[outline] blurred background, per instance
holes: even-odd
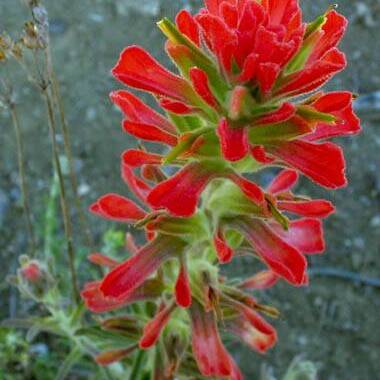
[[[311,287],[298,289],[283,284],[259,297],[278,307],[283,313],[276,325],[279,332],[279,345],[263,358],[237,345],[231,348],[249,380],[256,378],[262,361],[274,368],[275,373],[283,373],[293,358],[301,354],[316,363],[322,380],[379,380],[380,366],[380,282],[366,280],[380,278],[380,44],[378,31],[380,27],[380,0],[337,1],[340,10],[350,21],[349,30],[341,46],[348,57],[350,67],[328,84],[331,89],[350,90],[361,95],[355,106],[362,119],[363,132],[360,136],[341,140],[345,148],[350,184],[346,189],[327,193],[302,178],[298,193],[331,199],[339,211],[326,222],[327,250],[325,256],[313,258],[311,262]],[[122,87],[109,74],[123,48],[130,44],[141,44],[162,62],[172,68],[164,53],[164,38],[154,24],[163,16],[173,17],[182,6],[194,11],[199,8],[201,1],[147,0],[49,0],[44,2],[49,12],[54,65],[59,79],[72,140],[81,197],[85,207],[105,192],[128,193],[119,176],[119,157],[122,151],[135,145],[135,141],[122,133],[120,125],[121,117],[108,100],[109,91]],[[24,315],[31,309],[3,279],[17,268],[17,257],[27,251],[26,234],[22,210],[14,135],[9,114],[5,110],[0,117],[0,319]],[[24,135],[27,172],[34,227],[40,237],[45,231],[46,207],[52,188],[51,154],[44,105],[39,95],[19,70],[8,64],[6,69],[0,65],[0,76],[7,76],[14,86],[21,128]],[[0,30],[16,37],[29,17],[26,7],[16,0],[0,0]],[[120,231],[120,225],[100,221],[96,217],[87,216],[99,247],[106,231]],[[332,5],[326,0],[302,0],[306,20],[311,20]],[[36,341],[33,347],[36,356],[52,352],[48,344]],[[239,274],[249,273],[249,269],[236,263],[229,269]],[[89,250],[84,247],[79,249],[79,261],[84,260]],[[55,250],[63,249],[63,241],[58,239]],[[92,275],[82,271],[82,283]],[[269,173],[260,179],[265,182],[271,178]],[[76,233],[78,245],[82,238]],[[62,137],[58,135],[58,141],[62,145]],[[54,373],[54,359],[50,365]]]

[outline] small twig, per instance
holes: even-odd
[[[380,279],[376,278],[372,278],[365,276],[360,275],[360,274],[345,270],[341,269],[334,268],[328,267],[321,267],[317,268],[313,268],[309,270],[309,276],[319,276],[334,277],[350,281],[358,284],[380,288]]]
[[[12,91],[10,87],[3,81],[2,82],[3,86],[6,93],[4,98],[10,112],[15,133],[16,141],[16,145],[18,164],[18,168],[20,180],[20,185],[22,196],[23,207],[27,231],[28,231],[30,247],[31,254],[34,255],[36,248],[36,241],[32,224],[31,208],[30,208],[28,191],[25,170],[25,161],[24,152],[23,139],[18,116],[15,103],[13,102],[11,93]]]

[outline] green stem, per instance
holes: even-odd
[[[74,301],[78,304],[80,300],[78,283],[75,265],[75,253],[73,244],[72,225],[70,217],[69,205],[67,201],[65,188],[63,175],[58,152],[58,147],[56,137],[56,127],[53,109],[53,106],[51,98],[47,88],[41,86],[42,94],[44,98],[46,105],[52,148],[53,158],[55,168],[58,178],[60,194],[60,200],[63,219],[66,242],[66,246],[69,260],[69,265],[71,276],[73,297]]]
[[[140,376],[143,359],[145,355],[145,351],[144,350],[140,350],[137,354],[137,356],[133,366],[129,380],[138,380]]]

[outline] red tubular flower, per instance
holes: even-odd
[[[264,353],[274,346],[277,340],[277,332],[265,319],[261,317],[259,313],[252,308],[238,301],[228,299],[224,302],[237,312],[238,312],[238,316],[229,321],[228,328],[231,332],[237,336],[252,349],[260,353]]]
[[[81,296],[87,308],[94,313],[102,313],[118,309],[130,304],[141,301],[152,300],[160,296],[162,289],[161,284],[153,280],[148,280],[130,294],[126,296],[120,297],[118,299],[105,296],[100,288],[102,283],[101,281],[96,281],[87,283],[81,293]]]
[[[176,301],[178,305],[184,308],[190,307],[192,302],[192,298],[189,277],[186,263],[184,258],[180,258],[180,268],[177,280],[175,286],[175,291]]]
[[[304,199],[295,197],[291,192],[291,190],[296,184],[298,180],[298,173],[292,170],[284,170],[279,173],[269,186],[267,190],[269,194],[274,195],[276,204],[279,210],[296,214],[301,216],[321,218],[327,217],[333,213],[335,209],[332,203],[323,199],[312,200]]]
[[[157,62],[150,54],[140,47],[136,46],[130,46],[123,51],[117,64],[112,71],[113,75],[125,84],[135,88],[144,90],[159,95],[185,102],[196,100],[196,95],[189,83],[182,78],[171,73]]]
[[[273,287],[277,282],[278,281],[278,277],[273,271],[269,270],[265,270],[265,271],[258,272],[258,273],[251,277],[243,281],[240,287],[244,289],[264,289]]]
[[[140,348],[145,349],[152,347],[156,343],[160,336],[161,332],[168,322],[171,314],[175,308],[175,304],[171,304],[163,307],[159,311],[152,321],[149,322],[144,328],[143,335],[139,342]]]
[[[233,256],[233,251],[226,241],[222,230],[219,228],[215,234],[214,237],[214,245],[220,262],[223,263],[227,263],[231,261]]]
[[[192,162],[186,166],[169,179],[161,183],[152,190],[148,196],[147,201],[155,209],[164,208],[170,211],[174,215],[184,217],[191,216],[195,211],[201,194],[210,181],[216,178],[227,178],[231,180],[254,202],[260,205],[264,202],[264,195],[261,189],[255,184],[247,180],[230,170],[226,170],[217,163],[203,161],[205,162]]]
[[[194,302],[190,309],[190,313],[192,326],[192,340],[193,352],[199,368],[203,376],[218,376],[223,377],[231,375],[232,371],[230,357],[222,343],[219,335],[213,311],[206,312],[198,303]]]
[[[248,137],[247,131],[243,128],[231,128],[228,123],[227,119],[222,119],[218,127],[217,131],[220,141],[221,146],[221,150],[225,159],[229,161],[236,161],[240,160],[246,156],[248,152],[249,148]]]
[[[92,205],[90,209],[93,213],[104,218],[114,220],[116,221],[130,223],[142,219],[146,216],[146,212],[130,200],[126,198],[116,194],[108,194],[103,196]]]
[[[138,98],[134,95],[124,90],[115,91],[110,94],[110,97],[113,103],[118,106],[125,116],[127,120],[137,123],[150,125],[155,126],[170,133],[175,133],[176,131],[175,127],[164,117],[146,105]]]
[[[304,279],[307,268],[307,262],[305,258],[299,250],[282,239],[269,225],[262,221],[257,219],[243,219],[235,222],[238,229],[252,245],[255,251],[269,267],[272,270],[278,275],[294,285],[299,286],[304,284]]]
[[[163,262],[181,252],[184,246],[183,241],[166,236],[159,236],[140,250],[137,254],[115,268],[109,273],[105,277],[100,285],[100,289],[104,296],[119,300],[129,296],[137,288],[152,274],[156,271]]]
[[[311,105],[315,110],[335,116],[336,121],[333,125],[321,122],[318,123],[313,133],[304,137],[307,141],[312,141],[347,135],[356,134],[360,132],[360,121],[353,111],[352,102],[352,94],[349,92],[330,92],[319,96]]]

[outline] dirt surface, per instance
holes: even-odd
[[[108,101],[108,93],[119,86],[108,74],[123,47],[133,43],[144,46],[163,62],[167,62],[163,52],[164,39],[154,24],[163,14],[172,17],[182,4],[196,9],[200,1],[182,2],[171,0],[135,2],[131,0],[51,0],[46,2],[50,15],[54,60],[64,97],[84,202],[88,204],[103,192],[126,191],[119,177],[119,156],[123,150],[134,145],[134,141],[120,131],[120,116]],[[358,284],[354,281],[323,276],[311,276],[311,287],[297,290],[284,284],[264,294],[264,300],[277,306],[284,312],[277,324],[280,340],[279,345],[263,359],[274,367],[276,373],[282,373],[296,354],[302,354],[319,364],[321,380],[375,380],[380,378],[380,288]],[[325,223],[328,248],[324,256],[311,258],[312,268],[326,267],[350,271],[373,278],[380,277],[380,121],[368,113],[362,116],[364,131],[360,137],[344,139],[350,184],[348,188],[335,192],[324,192],[302,179],[299,191],[309,195],[332,198],[339,211]],[[341,10],[352,22],[342,47],[349,57],[350,65],[346,72],[338,76],[330,86],[336,89],[349,89],[364,95],[380,89],[380,46],[378,32],[380,25],[380,1],[367,0],[362,2],[337,1]],[[17,98],[22,128],[27,141],[26,152],[35,223],[39,227],[50,186],[51,176],[49,141],[42,103],[38,95],[18,72],[11,69],[9,74],[17,85]],[[25,233],[20,202],[13,130],[7,113],[0,115],[0,257],[2,261],[0,279],[17,266],[16,257],[25,251]],[[15,34],[28,16],[26,10],[16,0],[0,0],[0,29]],[[233,351],[249,380],[256,379],[262,358],[237,345]],[[17,312],[17,299],[6,285],[0,285],[0,318]],[[302,0],[306,16],[310,20],[330,5],[328,1]],[[90,218],[93,230],[99,232],[109,225]],[[236,262],[232,269],[238,273],[247,273],[247,266]]]

